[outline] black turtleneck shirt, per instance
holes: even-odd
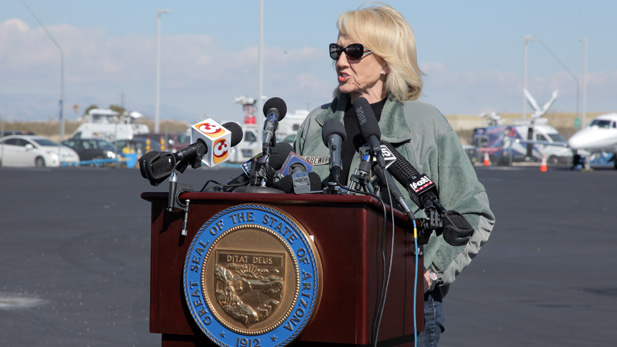
[[[367,143],[360,131],[355,110],[350,102],[347,106],[344,116],[344,124],[347,136],[346,140],[342,146],[342,158],[343,166],[341,174],[341,180],[343,185],[348,185],[347,178],[351,169],[350,167],[353,158],[358,149]],[[382,110],[385,104],[386,100],[386,99],[370,105],[378,122],[380,119]]]

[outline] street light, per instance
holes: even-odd
[[[586,124],[586,99],[587,71],[587,49],[588,49],[587,45],[588,43],[587,38],[581,38],[580,41],[583,42],[584,48],[584,57],[583,62],[584,66],[583,69],[582,86],[583,90],[582,103],[582,115],[581,128],[582,128],[587,125]]]
[[[259,10],[258,47],[258,96],[256,99],[256,107],[257,113],[256,120],[258,129],[261,129],[262,122],[259,120],[263,119],[258,115],[260,114],[263,102],[262,98],[263,96],[263,68],[264,63],[263,52],[264,48],[263,31],[263,0],[259,0]]]
[[[65,128],[63,115],[64,105],[64,55],[61,47],[60,46],[34,12],[24,0],[22,2],[28,10],[33,16],[59,50],[60,52],[61,74],[61,87],[60,106],[59,123],[60,141],[64,141],[65,132]],[[59,146],[58,151],[59,161],[61,160],[60,151],[61,146]]]
[[[159,131],[159,123],[160,91],[160,22],[161,14],[167,14],[172,13],[168,10],[157,10],[156,33],[156,85],[155,108],[155,128],[154,130],[157,134]]]
[[[536,41],[542,45],[549,53],[564,69],[574,80],[576,84],[577,92],[576,108],[576,112],[577,118],[579,115],[579,111],[580,89],[579,82],[575,75],[571,72],[555,54],[550,50],[542,40],[536,36],[528,35],[523,39],[525,40],[524,55],[524,88],[526,88],[527,70],[527,41]],[[523,107],[523,112],[525,113],[525,104],[524,102]],[[524,113],[523,117],[525,120],[525,115]],[[523,100],[525,101],[525,96]]]
[[[576,109],[576,113],[577,119],[579,116],[579,109],[580,91],[580,87],[578,79],[565,65],[544,43],[544,42],[537,37],[534,38],[553,56],[553,57],[575,81],[577,90]]]
[[[524,68],[523,75],[523,91],[527,89],[527,42],[529,41],[533,41],[535,40],[534,36],[530,35],[526,35],[524,38],[524,63],[523,70]],[[522,117],[524,121],[526,118],[526,107],[527,103],[526,98],[524,92],[523,95],[523,110]]]

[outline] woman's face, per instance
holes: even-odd
[[[335,65],[339,84],[339,92],[349,94],[352,102],[360,97],[364,97],[371,103],[379,102],[386,97],[386,92],[384,88],[384,83],[388,70],[385,62],[374,54],[367,54],[357,60],[349,60],[346,54],[342,53],[341,54]],[[337,42],[338,45],[344,48],[353,43],[361,43],[350,38],[346,35],[340,33]],[[370,47],[365,47],[365,50],[370,50]]]

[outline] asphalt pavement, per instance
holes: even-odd
[[[139,195],[145,191],[167,191],[166,182],[154,188],[134,169],[68,168],[0,168],[0,346],[160,346],[160,335],[149,334],[150,207]],[[599,168],[591,172],[575,172],[563,167],[550,167],[545,174],[532,167],[477,167],[477,174],[487,189],[497,222],[492,236],[472,263],[456,280],[445,299],[446,327],[440,346],[613,346],[617,336],[617,170]],[[209,179],[225,181],[239,173],[239,168],[188,169],[178,180],[198,190]]]

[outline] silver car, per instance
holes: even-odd
[[[61,145],[43,136],[21,135],[12,135],[0,138],[0,166],[45,167],[57,167],[62,165],[62,163],[74,163],[79,162],[79,157],[77,153],[70,148]]]

